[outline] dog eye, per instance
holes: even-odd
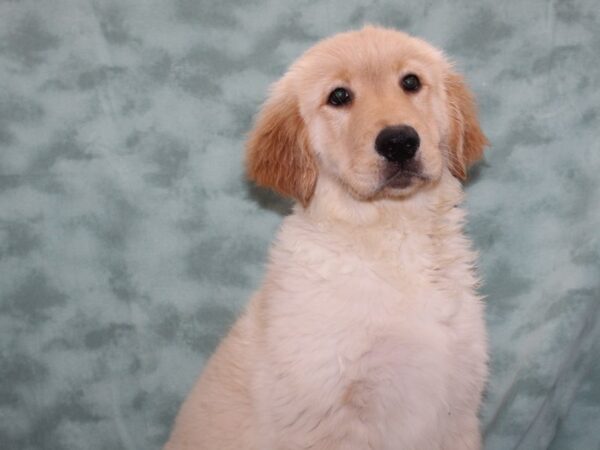
[[[421,87],[421,83],[418,77],[414,74],[408,74],[403,77],[401,81],[401,85],[402,89],[406,92],[414,93],[419,91]]]
[[[329,104],[336,107],[343,106],[350,103],[352,99],[352,96],[349,90],[341,87],[337,87],[330,93],[327,102]]]

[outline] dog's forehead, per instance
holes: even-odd
[[[320,42],[307,51],[297,63],[298,70],[308,76],[346,78],[362,75],[370,78],[386,71],[397,71],[408,65],[415,64],[432,68],[446,64],[443,53],[426,42],[395,30],[368,27],[358,31],[339,34]]]

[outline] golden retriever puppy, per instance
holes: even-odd
[[[393,30],[369,27],[328,38],[307,51],[273,87],[247,142],[247,171],[252,180],[298,200],[292,215],[285,219],[270,254],[270,261],[264,282],[239,320],[215,352],[178,415],[167,449],[248,450],[328,449],[435,450],[480,449],[481,441],[477,415],[486,378],[487,354],[482,302],[475,291],[474,254],[463,233],[462,188],[459,180],[465,179],[468,165],[479,158],[487,141],[480,129],[472,96],[441,52],[421,40]]]

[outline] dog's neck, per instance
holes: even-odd
[[[312,223],[353,228],[366,230],[373,227],[401,227],[409,230],[416,229],[433,225],[446,215],[463,201],[462,184],[446,171],[438,182],[425,186],[418,191],[405,197],[364,201],[357,199],[337,182],[326,177],[320,177],[316,187],[314,195],[310,203],[306,208],[296,207],[295,213]]]

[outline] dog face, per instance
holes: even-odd
[[[305,53],[275,85],[249,137],[247,147],[248,174],[257,184],[273,188],[283,194],[292,196],[306,206],[314,192],[318,177],[328,177],[339,183],[358,200],[371,201],[381,198],[405,197],[426,185],[437,182],[445,169],[464,181],[467,167],[481,156],[486,140],[480,129],[472,96],[441,53],[423,41],[394,30],[369,27],[360,31],[341,34],[323,41]]]

